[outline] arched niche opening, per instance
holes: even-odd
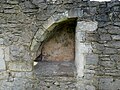
[[[75,64],[74,66],[75,58],[75,31],[77,20],[77,18],[69,18],[69,19],[61,21],[57,23],[54,23],[56,24],[51,26],[54,26],[53,30],[50,31],[46,36],[46,38],[42,43],[37,51],[37,56],[35,60],[37,63],[34,67],[34,71],[37,76],[54,76],[74,76],[75,74]]]

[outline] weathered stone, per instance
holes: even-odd
[[[10,74],[5,71],[1,71],[0,74],[0,80],[7,79],[9,75]]]
[[[91,7],[90,10],[90,14],[95,15],[96,11],[97,11],[96,8],[97,7]]]
[[[10,54],[14,57],[19,56],[21,51],[20,52],[20,47],[16,45],[12,45],[10,48]]]
[[[31,3],[33,2],[27,1],[26,0],[24,4],[26,8],[36,8],[34,4]],[[36,0],[32,0],[34,1]]]
[[[113,60],[111,58],[105,57],[101,57],[100,60],[104,61],[108,61]]]
[[[32,67],[33,69],[32,64],[33,63],[26,61],[17,61],[15,62],[9,62],[8,65],[8,69],[12,71],[32,71]]]
[[[0,19],[0,24],[2,24],[6,23],[6,22],[5,18],[1,17],[0,16],[1,21]]]
[[[31,57],[29,52],[25,52],[23,56],[23,60],[30,61],[31,61]]]
[[[63,2],[68,3],[73,3],[73,0],[66,0]],[[58,0],[54,0],[56,1]]]
[[[83,15],[83,10],[80,9],[82,8],[73,8],[75,9],[71,9],[68,13],[69,16],[72,17],[82,17]]]
[[[97,65],[98,63],[98,55],[92,54],[87,54],[89,55],[85,55],[86,63],[86,65]]]
[[[115,79],[113,83],[112,84],[112,88],[111,86],[112,90],[116,90],[120,88],[120,80],[119,79]]]
[[[94,42],[100,40],[99,35],[96,33],[87,33],[85,36],[85,40],[89,42]]]
[[[55,23],[55,21],[54,17],[51,16],[43,25],[44,28],[47,29],[54,23]]]
[[[33,72],[11,72],[12,76],[19,78],[33,78],[34,77]]]
[[[95,90],[95,87],[90,85],[87,85],[86,88],[86,90]]]
[[[46,32],[44,30],[40,29],[39,29],[34,37],[34,38],[39,40],[41,38],[41,34],[42,35]]]
[[[41,44],[41,42],[37,42],[36,40],[33,40],[30,48],[32,52],[33,51],[39,50],[38,49]]]
[[[85,69],[84,70],[85,74],[95,74],[95,70]]]
[[[110,77],[106,78],[101,78],[100,81],[99,89],[106,90],[116,90],[120,88],[119,83],[120,85],[120,80],[118,79],[114,79]]]
[[[95,75],[93,74],[86,74],[85,73],[84,78],[89,80],[93,78],[94,78]]]
[[[0,45],[3,45],[4,43],[4,39],[2,38],[0,38]]]
[[[119,26],[120,26],[120,22],[115,22],[114,25]]]
[[[76,30],[79,31],[95,31],[97,28],[98,23],[97,22],[87,21],[82,21],[77,23],[77,27]]]
[[[0,90],[49,90],[47,89],[54,90],[112,90],[116,90],[120,89],[120,82],[119,78],[120,74],[120,28],[119,1],[101,2],[83,0],[0,0],[0,72]],[[62,64],[62,68],[56,71],[61,72],[63,76],[57,76],[42,77],[38,75],[37,77],[33,76],[33,63],[32,63],[35,58],[41,54],[42,47],[41,44],[45,44],[52,37],[53,33],[56,34],[56,30],[59,28],[60,32],[68,23],[74,23],[74,27],[76,27],[75,36],[75,53],[74,51],[71,53],[75,54],[75,61],[76,69],[72,71],[71,67],[66,70],[67,67],[72,65],[68,63]],[[51,55],[59,55],[59,51],[53,43],[53,50],[46,49],[53,54]],[[70,39],[71,35],[68,37],[60,37],[63,38],[57,41],[63,43],[66,38]],[[51,66],[55,66],[52,70],[55,74],[54,70],[59,68],[55,68],[57,66],[52,62]],[[51,72],[49,66],[45,66],[49,70],[45,69],[43,70],[47,72]],[[39,71],[44,69],[41,67],[42,63],[39,67]],[[71,54],[66,56],[69,57],[73,55]],[[68,74],[69,70],[72,74]],[[77,21],[77,27],[75,26]],[[65,44],[69,46],[69,43]],[[36,67],[37,68],[38,66],[35,66],[34,71]],[[73,76],[75,71],[75,77]],[[50,47],[49,43],[47,46]],[[61,64],[58,62],[59,66]],[[63,75],[64,70],[65,75]],[[68,73],[67,76],[65,73]],[[40,50],[38,49],[40,46]],[[67,46],[64,50],[66,50]],[[67,32],[70,33],[70,31]]]
[[[45,3],[45,0],[33,0],[32,3],[34,3],[36,5],[41,3]]]
[[[8,5],[9,4],[14,4],[12,5],[17,4],[18,4],[18,1],[16,0],[7,0]]]
[[[107,30],[103,28],[98,28],[98,32],[99,34],[106,33],[107,33]]]
[[[26,9],[22,12],[27,13],[36,13],[38,11],[35,9]]]
[[[10,61],[10,56],[9,47],[7,47],[3,50],[5,51],[4,55],[5,53],[5,61]]]
[[[4,13],[7,14],[14,14],[19,12],[19,10],[9,9],[4,10]]]
[[[116,26],[110,26],[105,28],[109,30],[107,31],[111,34],[120,34],[120,28]]]
[[[105,49],[104,45],[102,44],[101,44],[94,42],[92,45],[93,48],[101,51]]]
[[[99,89],[104,90],[112,90],[111,87],[113,80],[113,78],[109,77],[107,78],[101,78],[100,80]]]
[[[111,60],[119,62],[120,60],[120,55],[114,54],[116,55],[111,55],[110,58]]]
[[[4,52],[5,54],[4,47],[0,47],[0,72],[2,70],[6,70],[5,59],[5,55]]]
[[[100,65],[101,65],[105,67],[112,67],[113,68],[115,64],[115,62],[111,61],[101,61]]]
[[[115,40],[120,40],[120,35],[112,35],[112,39]]]
[[[85,42],[85,32],[76,32],[76,40],[81,42]]]
[[[107,26],[108,24],[109,26],[109,22],[102,22],[102,21],[98,23],[98,27],[101,28],[103,28]]]
[[[108,42],[107,46],[110,47],[111,47],[114,48],[112,47],[116,48],[120,48],[120,41],[110,41],[112,42]]]
[[[105,50],[103,50],[103,54],[116,54],[117,52],[117,50],[112,48],[105,48]]]
[[[105,41],[111,40],[110,34],[101,34],[100,36],[100,40]]]
[[[78,54],[89,53],[91,53],[92,49],[91,45],[87,44],[89,45],[87,45],[83,43],[78,42],[77,44],[76,42],[76,50]]]

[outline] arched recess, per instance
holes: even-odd
[[[67,15],[63,14],[58,14],[56,15],[51,16],[46,22],[45,20],[45,23],[41,26],[43,27],[39,29],[36,33],[31,43],[31,47],[30,48],[32,56],[32,60],[36,60],[35,59],[37,56],[38,55],[37,52],[39,48],[42,44],[43,42],[44,44],[44,41],[50,37],[55,31],[55,29],[63,24],[70,22],[75,23],[77,23],[77,17],[68,17]]]

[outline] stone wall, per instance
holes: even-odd
[[[35,76],[33,72],[34,68],[33,63],[36,57],[37,57],[37,53],[38,49],[42,44],[51,34],[55,27],[64,22],[70,22],[72,18],[75,20],[77,16],[76,36],[81,37],[77,39],[79,43],[77,45],[81,45],[80,49],[86,52],[77,52],[76,55],[81,55],[82,62],[75,66],[77,67],[76,71],[78,76],[75,76],[77,80],[76,81],[76,88],[83,90],[119,90],[120,88],[119,83],[120,85],[120,67],[119,63],[120,59],[119,53],[120,49],[119,46],[120,42],[120,2],[116,0],[117,1],[103,2],[98,2],[83,0],[0,0],[0,84],[0,90],[37,90],[36,87],[38,81],[42,81],[42,79],[38,80]],[[49,80],[47,77],[46,80]],[[58,79],[51,80],[53,81]],[[73,89],[68,89],[71,90]]]

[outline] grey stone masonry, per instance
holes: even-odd
[[[120,0],[113,0],[105,2],[101,2],[86,0],[0,0],[0,90],[59,90],[120,90]],[[62,29],[59,26],[64,25],[65,27],[65,23],[73,23],[76,25],[75,32],[75,60],[76,70],[74,70],[74,77],[62,76],[54,76],[44,77],[46,76],[41,77],[37,76],[33,71],[35,70],[34,65],[34,60],[38,57],[38,53],[41,52],[37,50],[43,46],[49,39],[51,37],[56,33],[56,28]]]

